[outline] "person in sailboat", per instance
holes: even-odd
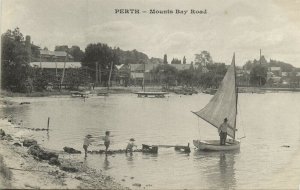
[[[225,118],[223,123],[219,126],[218,130],[220,138],[220,145],[225,145],[227,136],[227,128],[233,128],[228,124],[228,120],[229,119]]]

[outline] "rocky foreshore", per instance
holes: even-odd
[[[60,152],[51,150],[47,150],[42,147],[33,139],[28,139],[17,137],[11,134],[9,128],[14,128],[13,124],[9,123],[7,118],[5,119],[0,119],[0,127],[2,130],[0,136],[0,148],[1,156],[0,160],[1,164],[0,173],[0,188],[25,189],[32,189],[30,188],[39,189],[128,189],[116,182],[115,182],[113,178],[109,176],[103,175],[101,170],[97,170],[87,167],[86,161],[79,161],[70,156],[64,156],[68,153],[62,151]]]

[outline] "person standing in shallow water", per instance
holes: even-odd
[[[229,119],[225,118],[223,123],[222,123],[218,129],[219,134],[220,138],[220,145],[225,145],[227,136],[227,128],[231,126],[228,124],[228,120]]]
[[[135,139],[133,138],[132,138],[128,141],[130,142],[128,143],[126,148],[125,151],[127,154],[128,150],[131,154],[133,150],[133,147],[137,147],[134,143]]]
[[[110,145],[110,131],[106,131],[105,133],[105,137],[103,137],[105,148],[105,152],[106,154]]]
[[[93,136],[89,135],[85,135],[87,136],[84,138],[83,148],[85,152],[85,158],[87,157],[87,153],[88,149],[87,151],[89,145],[91,145],[91,139],[89,139]]]

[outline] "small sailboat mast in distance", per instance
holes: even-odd
[[[240,149],[240,141],[235,140],[236,136],[236,131],[237,131],[236,127],[237,107],[238,96],[236,84],[235,58],[235,53],[233,56],[232,62],[225,75],[217,91],[208,104],[198,112],[192,112],[199,117],[207,122],[212,126],[218,128],[223,122],[224,118],[228,118],[228,123],[231,127],[227,129],[227,135],[233,139],[227,139],[225,145],[220,145],[220,140],[194,140],[193,142],[196,147],[200,150],[212,150],[212,151],[231,150]]]

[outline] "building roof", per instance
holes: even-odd
[[[119,65],[115,65],[115,67],[119,70],[125,65],[123,64]]]
[[[54,56],[54,52],[53,51],[45,50],[40,50],[40,54],[43,55],[47,55]]]
[[[41,68],[53,69],[57,68],[58,69],[63,69],[64,67],[64,62],[31,62],[30,65],[30,66],[35,67],[40,67],[41,65]],[[81,68],[82,66],[80,62],[65,62],[66,63],[65,68]]]
[[[270,67],[270,70],[273,71],[280,71],[282,69],[279,67]]]
[[[53,56],[60,57],[66,57],[68,55],[68,57],[73,57],[65,52],[66,51],[54,51],[44,50],[40,50],[40,54],[43,55]]]
[[[54,51],[54,55],[58,57],[63,57],[67,56],[67,53],[63,51]]]
[[[130,64],[131,71],[142,71],[142,73],[145,69],[145,72],[149,72],[153,69],[157,67],[157,66],[161,64],[154,64],[150,63],[148,64]]]

